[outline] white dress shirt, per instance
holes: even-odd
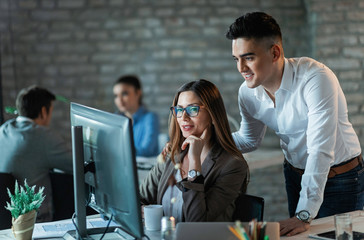
[[[330,166],[341,163],[359,155],[361,151],[359,140],[348,118],[346,99],[335,74],[323,64],[306,57],[285,59],[284,70],[281,85],[275,94],[275,105],[262,86],[252,89],[247,87],[244,81],[239,90],[239,108],[242,119],[239,131],[232,134],[238,147],[243,153],[255,150],[261,143],[267,126],[274,130],[280,139],[280,144],[286,160],[296,168],[305,169],[301,184],[302,188],[296,212],[303,210],[308,210],[312,217],[316,216],[323,200],[323,194]]]

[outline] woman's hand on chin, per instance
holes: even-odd
[[[211,135],[210,134],[210,129],[208,126],[203,132],[200,137],[197,137],[193,135],[191,135],[185,139],[185,140],[182,144],[181,149],[184,150],[189,146],[188,153],[188,157],[190,164],[190,169],[196,169],[192,166],[195,165],[198,169],[195,170],[199,170],[201,167],[201,162],[200,158],[203,147],[205,146],[208,141],[207,136]]]

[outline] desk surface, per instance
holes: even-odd
[[[54,233],[54,232],[47,233],[42,231],[41,231],[37,234],[38,239],[57,240],[64,239],[64,238],[59,236],[59,232]],[[62,220],[53,222],[45,223],[37,223],[35,227],[37,230],[41,229],[45,226],[63,225],[67,225],[72,224],[70,220],[68,219],[66,220]],[[104,222],[102,223],[106,223],[108,222],[101,219],[99,214],[95,215],[87,216],[87,226],[92,228],[93,223],[97,222],[96,223],[96,225],[101,225],[100,221]],[[11,239],[15,239],[11,229],[7,229],[3,230],[0,230],[0,240]],[[144,233],[152,240],[159,240],[161,235],[160,231],[148,231],[144,229]],[[111,236],[112,237],[106,238],[105,236],[105,239],[122,239],[119,237],[116,238]],[[99,239],[99,237],[103,234],[98,234],[101,235],[94,239]],[[113,223],[109,226],[114,226]],[[33,231],[33,237],[35,236]],[[62,235],[60,236],[63,236],[63,232]],[[54,236],[57,235],[57,237]],[[50,236],[52,235],[53,237]],[[147,238],[142,238],[145,239]]]
[[[333,230],[335,229],[334,224],[334,216],[329,216],[331,217],[327,217],[314,220],[312,222],[309,230],[300,234],[290,237],[281,237],[282,239],[293,240],[307,239],[308,238],[310,234],[315,234]],[[364,231],[364,211],[354,211],[349,213],[352,215],[353,229],[353,231],[357,231],[362,232]]]
[[[13,239],[15,240],[15,238],[10,228],[5,230],[0,230],[0,240],[8,240]],[[146,231],[145,233],[148,235],[151,240],[155,240],[160,239],[160,232],[158,231],[154,232],[150,232]],[[47,240],[59,240],[64,238],[54,237],[56,238],[47,238]]]
[[[309,234],[315,234],[331,230],[334,230],[334,218],[335,217],[332,216],[328,217],[315,220],[312,221],[311,226],[309,230],[300,234],[290,237],[280,237],[283,239],[291,240],[295,240],[308,239]],[[352,215],[353,225],[353,230],[355,231],[359,231],[363,232],[364,226],[364,211],[354,211],[349,213]],[[7,229],[5,230],[1,230],[0,233],[0,240],[11,239],[15,239],[11,231],[11,229]],[[158,232],[146,232],[146,233],[150,238],[151,239],[159,239],[160,237],[160,233]]]

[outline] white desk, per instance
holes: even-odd
[[[300,234],[290,237],[281,237],[281,239],[294,240],[296,240],[307,239],[310,234],[315,234],[324,232],[335,229],[334,224],[334,218],[335,217],[332,216],[328,217],[322,218],[315,220],[312,221],[312,222],[309,230]],[[364,211],[354,211],[349,213],[352,215],[353,228],[353,231],[364,232]]]
[[[0,233],[0,238],[1,240],[10,239],[15,239],[15,238],[12,233],[10,229],[6,229],[8,230],[1,230]]]
[[[315,234],[328,231],[330,230],[334,230],[334,216],[323,218],[312,221],[311,225],[309,230],[300,234],[290,237],[281,237],[282,239],[289,240],[297,240],[308,239],[309,234]],[[355,231],[364,232],[364,211],[354,211],[349,213],[352,215],[353,225],[353,230]],[[4,240],[15,239],[10,229],[0,230],[0,240]],[[145,233],[149,236],[151,240],[156,239],[160,239],[160,232],[150,232],[146,231]],[[54,239],[60,239],[59,237]]]
[[[5,240],[15,239],[11,229],[8,229],[4,230],[0,230],[0,240]],[[160,239],[160,231],[146,231],[144,228],[144,232],[150,239],[151,240],[155,240]],[[59,221],[51,222],[47,223],[43,223],[35,224],[41,226],[42,226],[50,224],[51,225],[62,224],[66,223],[69,224],[71,220],[61,220]],[[100,222],[99,215],[97,214],[95,215],[88,216],[87,224],[90,228],[91,225],[88,225],[93,221]],[[52,239],[56,240],[64,239],[61,237],[50,237],[44,238],[46,236],[39,236],[42,237],[41,239],[54,240]],[[114,239],[113,237],[109,238],[105,237],[104,239]],[[98,240],[101,235],[100,233],[100,236],[96,237]],[[33,238],[34,236],[34,231],[33,233]],[[119,237],[116,239],[120,239]],[[144,238],[142,239],[146,239],[148,238]],[[37,226],[34,227],[37,228]],[[111,226],[113,225],[112,223]]]
[[[4,230],[0,230],[0,240],[15,240],[15,238],[13,234],[12,233],[11,229],[8,229]],[[147,234],[151,240],[155,240],[160,239],[160,233],[159,231],[155,232],[150,232],[146,231],[145,234]],[[47,240],[60,240],[64,238],[62,238],[47,238]],[[144,239],[146,239],[145,237]]]

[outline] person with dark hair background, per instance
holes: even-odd
[[[185,84],[177,91],[172,104],[169,122],[170,148],[169,154],[153,168],[140,186],[140,193],[142,204],[163,204],[164,216],[174,216],[177,222],[214,221],[231,221],[235,207],[235,200],[241,193],[245,193],[249,179],[249,171],[247,163],[235,145],[232,137],[222,96],[214,84],[202,79]]]
[[[134,142],[137,156],[146,157],[153,157],[159,155],[158,135],[159,137],[159,123],[158,116],[154,113],[149,111],[143,106],[142,95],[142,89],[140,81],[135,75],[127,75],[119,78],[115,83],[113,87],[114,99],[115,104],[118,109],[117,114],[123,114],[133,120],[133,128]]]
[[[282,43],[281,29],[273,17],[263,12],[252,12],[235,19],[225,36],[232,41],[232,55],[237,64],[237,68],[245,80],[239,90],[239,108],[242,119],[240,129],[232,135],[236,144],[242,153],[255,150],[261,143],[267,126],[273,129],[279,138],[285,158],[284,165],[285,182],[289,208],[290,218],[280,222],[281,234],[290,236],[307,230],[312,219],[360,209],[363,209],[364,197],[364,168],[359,140],[348,118],[347,103],[343,92],[336,76],[327,66],[308,57],[292,58],[285,58]]]
[[[16,100],[16,105],[19,115],[17,118],[8,120],[0,128],[0,172],[10,173],[17,179],[19,183],[23,183],[25,178],[30,186],[45,187],[45,199],[41,206],[37,215],[37,222],[53,221],[53,205],[51,181],[50,182],[49,171],[55,168],[72,174],[72,154],[71,150],[64,140],[48,128],[52,117],[53,107],[53,102],[56,98],[52,93],[45,89],[35,86],[31,86],[20,91]]]

